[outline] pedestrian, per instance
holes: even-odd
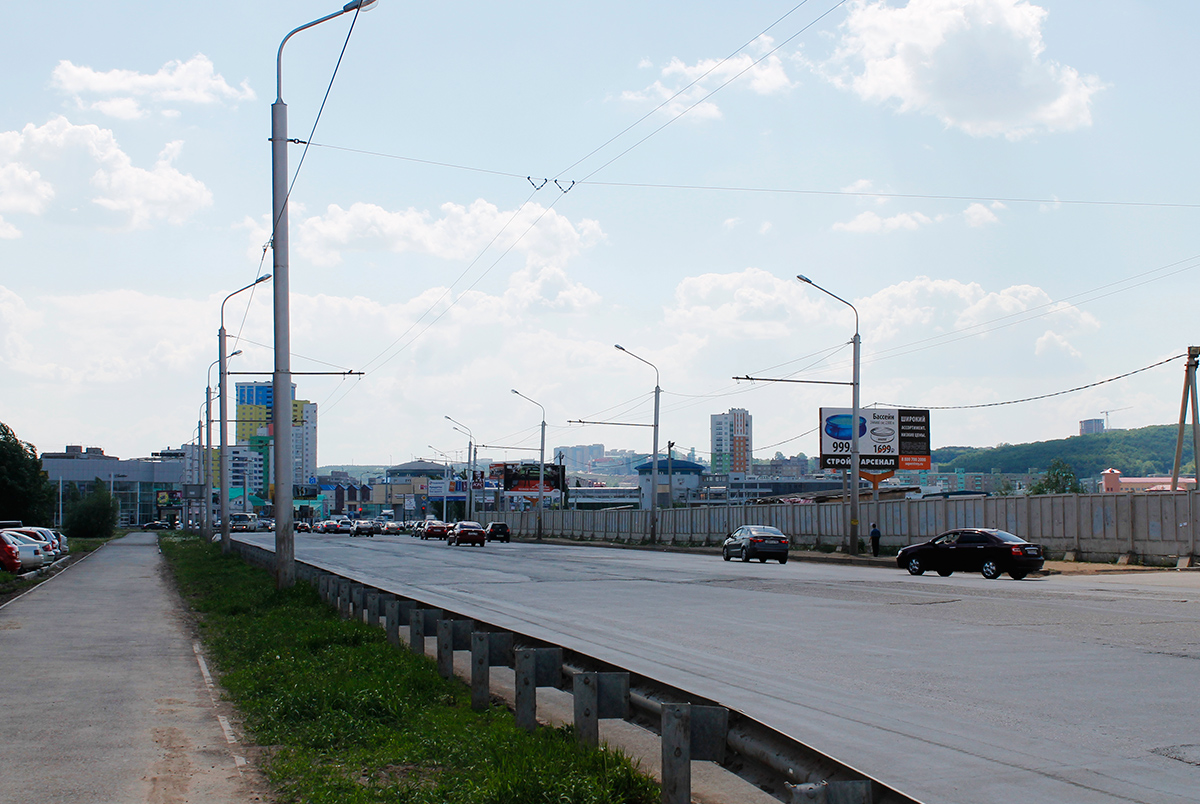
[[[878,557],[880,548],[881,531],[876,523],[871,523],[870,540],[871,549],[873,557]]]

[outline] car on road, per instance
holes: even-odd
[[[420,531],[420,536],[422,540],[433,538],[440,539],[444,539],[448,536],[451,526],[444,522],[437,520],[427,520],[424,528]]]
[[[499,522],[489,522],[485,528],[485,538],[489,541],[495,541],[510,542],[511,536],[510,528],[507,523]]]
[[[299,520],[294,520],[294,530],[297,532],[312,532],[312,527],[309,523]]]
[[[354,520],[346,519],[340,519],[335,522],[332,530],[327,529],[327,532],[331,532],[337,534],[354,535]]]
[[[730,561],[735,555],[745,562],[755,559],[764,562],[768,559],[776,559],[782,564],[786,564],[788,559],[789,538],[779,530],[771,526],[757,525],[742,525],[725,539],[722,548],[722,556],[725,561]]]
[[[231,532],[254,532],[259,530],[258,518],[256,514],[244,512],[230,514],[230,528]]]
[[[486,539],[484,528],[477,522],[471,521],[460,521],[453,526],[448,535],[447,540],[450,545],[474,544],[478,546],[484,546]]]
[[[143,530],[167,530],[171,527],[169,522],[155,520],[147,523],[141,526]]]
[[[944,532],[930,541],[902,548],[897,555],[897,566],[914,575],[920,575],[927,571],[935,571],[945,578],[957,571],[982,573],[985,578],[994,579],[1007,572],[1014,580],[1024,579],[1029,573],[1041,570],[1045,560],[1043,548],[1006,531],[988,528],[962,528]]]
[[[378,531],[376,523],[371,520],[355,520],[353,526],[352,535],[357,536],[374,536]]]
[[[401,533],[403,528],[403,523],[398,521],[389,521],[384,524],[383,533],[390,535],[397,535]]]

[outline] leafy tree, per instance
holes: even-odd
[[[113,536],[118,516],[118,504],[105,483],[97,478],[92,492],[73,504],[66,512],[64,523],[64,531],[69,538],[107,538]]]
[[[1028,493],[1032,495],[1037,494],[1045,494],[1084,493],[1084,488],[1078,479],[1073,469],[1066,462],[1059,458],[1055,458],[1050,463],[1049,469],[1044,476],[1029,487]]]
[[[34,445],[19,440],[10,427],[0,421],[0,519],[17,519],[29,525],[47,525],[52,522],[56,493],[43,468]]]

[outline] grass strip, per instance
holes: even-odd
[[[160,547],[172,566],[180,590],[199,614],[202,637],[224,686],[258,744],[269,747],[265,769],[283,801],[310,804],[376,802],[419,804],[650,804],[659,800],[659,786],[618,751],[579,746],[570,727],[524,732],[506,708],[494,706],[483,712],[472,711],[468,687],[460,681],[441,679],[432,660],[388,645],[382,630],[339,618],[307,584],[279,592],[270,576],[192,535],[160,536]]]

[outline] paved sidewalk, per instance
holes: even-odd
[[[170,584],[154,533],[134,533],[113,541],[59,575],[0,608],[0,670],[4,691],[0,717],[0,804],[126,802],[161,804],[247,802],[266,800],[260,778],[243,760],[228,719],[233,711],[213,694],[207,683],[180,599]]]

